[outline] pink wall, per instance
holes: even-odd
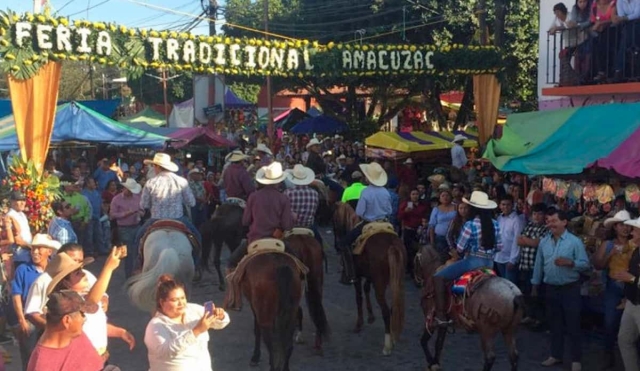
[[[614,103],[633,103],[640,102],[640,94],[621,94],[617,95],[599,95],[583,96],[563,97],[556,99],[539,101],[539,111],[558,109],[562,108],[577,107],[592,105]]]

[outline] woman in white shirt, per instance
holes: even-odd
[[[211,358],[208,350],[209,334],[208,329],[222,329],[228,325],[230,321],[228,314],[222,308],[214,308],[212,313],[207,312],[203,306],[187,302],[183,283],[176,282],[170,275],[162,275],[159,280],[156,292],[157,312],[147,326],[144,340],[148,351],[149,371],[212,371]]]

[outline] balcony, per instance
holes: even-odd
[[[555,87],[542,88],[542,96],[578,96],[636,94],[640,93],[640,21],[635,21],[616,26],[610,26],[598,34],[589,29],[571,28],[548,34],[546,38],[546,83]]]

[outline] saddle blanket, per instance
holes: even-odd
[[[390,234],[397,235],[392,224],[387,222],[370,222],[363,227],[361,235],[358,238],[355,243],[355,247],[353,250],[353,255],[360,255],[364,249],[364,247],[369,238],[374,235],[380,233],[385,233]]]
[[[244,209],[246,206],[246,201],[240,198],[230,197],[225,200],[225,203],[238,205],[239,206]]]
[[[485,275],[492,276],[496,276],[496,273],[491,269],[485,268],[480,269],[465,273],[461,277],[454,281],[452,288],[453,294],[458,295],[463,295],[469,286],[479,279],[480,277]]]

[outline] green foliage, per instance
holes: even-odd
[[[164,99],[162,81],[148,75],[152,75],[162,79],[161,71],[153,70],[147,70],[144,74],[139,77],[135,78],[129,80],[128,84],[131,88],[134,96],[145,104],[157,104],[164,103]],[[167,81],[167,99],[168,103],[180,103],[193,97],[193,79],[191,73],[181,73],[178,77]],[[173,77],[173,74],[167,74],[167,78]]]

